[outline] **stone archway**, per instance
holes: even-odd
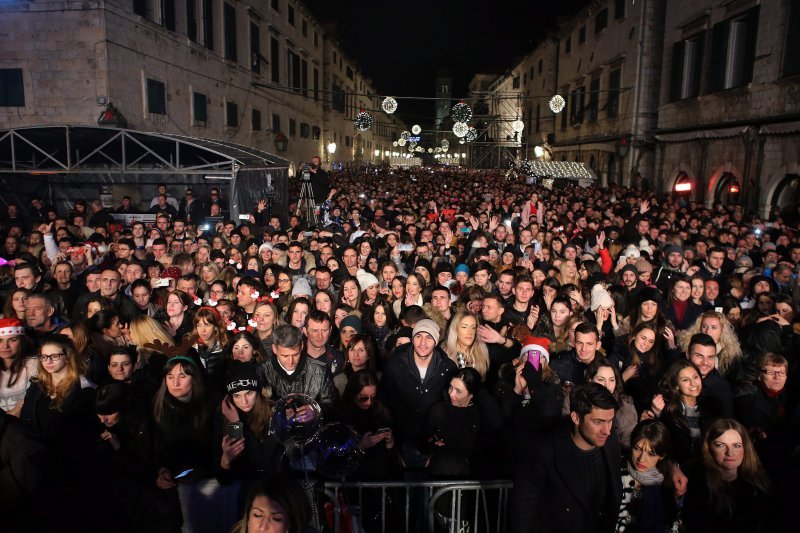
[[[761,195],[759,199],[759,213],[764,217],[768,217],[774,198],[773,198],[780,185],[782,184],[788,175],[800,175],[800,160],[783,166],[770,175],[766,182],[761,189]]]
[[[720,182],[720,179],[729,179],[728,175],[735,177],[741,185],[743,182],[743,178],[741,172],[730,162],[726,162],[726,163],[716,168],[709,177],[706,191],[705,192],[705,204],[708,208],[712,207],[716,199],[717,188]]]
[[[673,193],[676,182],[677,184],[678,179],[684,176],[688,176],[694,180],[696,174],[693,170],[687,163],[682,162],[672,169],[672,170],[664,182],[665,187],[663,193]],[[691,196],[693,197],[695,193],[694,188]]]

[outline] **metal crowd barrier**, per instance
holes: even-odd
[[[513,482],[502,480],[484,481],[387,482],[372,482],[350,483],[326,482],[324,490],[332,516],[334,533],[441,533],[503,533],[508,530],[508,499]]]

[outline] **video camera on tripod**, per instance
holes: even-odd
[[[303,163],[300,172],[300,182],[311,182],[311,177],[313,165],[310,163]]]

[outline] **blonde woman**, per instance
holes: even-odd
[[[252,319],[256,324],[254,334],[258,339],[268,357],[272,357],[272,335],[275,329],[284,323],[279,317],[279,313],[275,304],[267,300],[258,303],[255,308],[253,314]]]
[[[456,363],[459,368],[471,367],[478,371],[482,379],[485,379],[489,366],[489,355],[487,345],[478,338],[477,331],[478,324],[476,316],[461,310],[453,318],[448,329],[448,334],[443,347],[448,357]]]
[[[563,260],[559,268],[558,278],[562,286],[569,284],[575,284],[580,290],[581,284],[580,275],[576,263],[571,260]]]
[[[717,370],[724,376],[736,374],[741,366],[742,350],[737,336],[730,322],[724,314],[714,311],[706,311],[687,329],[678,336],[678,340],[681,350],[687,352],[690,340],[695,333],[705,333],[712,337],[716,345],[717,351]]]
[[[210,296],[209,292],[211,284],[216,280],[219,279],[220,273],[219,269],[215,263],[209,261],[200,265],[197,270],[200,280],[198,289],[198,293],[201,294],[203,299],[207,300]]]

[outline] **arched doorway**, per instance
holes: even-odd
[[[787,174],[778,186],[772,196],[771,205],[780,208],[781,216],[787,224],[793,225],[800,221],[800,215],[798,215],[798,206],[800,206],[800,175],[796,174]]]
[[[607,182],[609,185],[617,183],[617,164],[615,155],[609,153],[607,164]]]
[[[741,203],[741,195],[740,191],[741,185],[735,175],[730,172],[725,172],[718,178],[714,192],[714,201],[722,203],[724,205],[733,205]]]

